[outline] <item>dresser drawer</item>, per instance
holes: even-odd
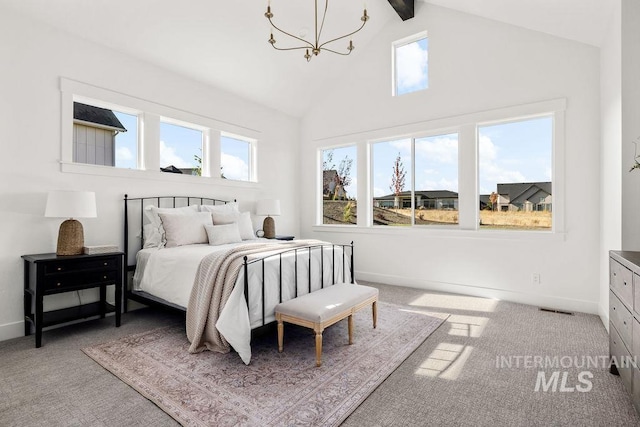
[[[118,268],[119,257],[116,256],[112,257],[108,257],[97,259],[60,260],[58,261],[45,263],[44,270],[45,275],[63,273],[67,273],[80,272],[88,270],[98,270],[102,269],[107,270],[114,270]]]
[[[633,272],[613,259],[610,259],[610,285],[612,290],[619,296],[621,301],[629,307],[633,307],[633,301],[634,297],[633,292]]]
[[[636,313],[640,312],[640,275],[634,273],[633,281],[634,283],[634,303],[633,308]]]
[[[611,323],[617,331],[627,347],[628,348],[632,348],[632,339],[633,317],[631,313],[620,301],[611,290],[609,295],[610,319]]]
[[[94,271],[62,274],[46,276],[44,280],[44,287],[45,291],[65,291],[75,289],[79,289],[104,282],[107,283],[114,283],[118,278],[118,270],[107,270],[105,271]]]
[[[633,367],[629,362],[631,361],[630,354],[623,343],[615,328],[611,327],[609,329],[610,350],[610,354],[615,362],[624,385],[628,392],[632,392],[633,376]]]

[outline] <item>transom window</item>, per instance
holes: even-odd
[[[221,177],[225,179],[245,181],[252,181],[250,163],[251,165],[251,158],[252,146],[251,142],[232,135],[223,133],[221,137]]]
[[[120,168],[137,168],[138,126],[138,115],[128,114],[113,108],[107,108],[87,103],[73,102],[73,162],[106,166],[112,166]]]
[[[203,140],[203,134],[202,130],[196,129],[185,124],[178,124],[166,121],[166,119],[160,123],[160,167],[163,172],[167,172],[180,173],[189,175],[202,176]]]
[[[396,96],[427,89],[429,85],[428,82],[428,40],[426,31],[408,38],[398,41],[393,44],[393,95]]]

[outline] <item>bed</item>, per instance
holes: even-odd
[[[181,228],[165,230],[166,242],[155,247],[154,225],[148,211],[157,212],[168,228],[181,212],[190,215],[189,219],[179,218],[182,223],[206,220],[207,215],[199,212],[213,212],[214,223],[225,215],[214,213],[232,211],[235,202],[202,197],[161,196],[156,197],[131,198],[124,196],[124,240],[126,271],[133,274],[125,293],[125,311],[128,300],[187,312],[187,334],[192,344],[190,351],[195,352],[204,350],[225,351],[225,345],[234,349],[245,363],[249,363],[251,356],[251,330],[275,321],[274,308],[280,302],[342,282],[354,283],[353,262],[353,243],[341,245],[317,241],[283,241],[255,238],[252,226],[250,231],[245,227],[242,241],[224,242],[216,245],[188,238],[189,232],[179,233]],[[193,337],[195,331],[203,334],[206,339],[198,344]],[[171,237],[186,240],[180,244],[169,244]],[[208,234],[210,243],[220,243],[215,235]],[[206,226],[208,232],[216,228],[227,230],[226,226]],[[248,213],[234,213],[236,219],[241,215],[249,217]],[[235,220],[241,230],[243,220]],[[208,284],[220,280],[227,284]],[[210,320],[200,320],[207,317],[215,319],[215,324]],[[200,307],[204,302],[211,305],[206,308]]]

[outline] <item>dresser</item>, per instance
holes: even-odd
[[[640,364],[640,252],[620,251],[610,251],[609,328],[610,355],[614,364],[611,369],[612,373],[619,374],[627,391],[632,394],[635,407],[640,412],[640,369],[640,365],[635,367],[636,361]]]
[[[24,300],[25,336],[35,332],[35,345],[38,349],[42,344],[42,329],[46,327],[75,320],[97,316],[104,317],[107,312],[115,312],[115,323],[116,327],[120,326],[123,283],[123,252],[94,255],[86,255],[58,256],[54,253],[46,254],[23,255],[24,265]],[[45,296],[61,293],[76,291],[98,287],[100,295],[100,301],[81,304],[67,308],[45,312],[42,307]],[[106,302],[106,287],[111,285],[115,286],[115,305],[111,305]]]

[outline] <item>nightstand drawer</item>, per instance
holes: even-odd
[[[71,289],[79,289],[104,282],[107,283],[114,283],[118,278],[118,270],[108,270],[99,272],[92,271],[84,273],[64,274],[46,276],[44,280],[44,287],[45,291],[59,290],[64,291]]]
[[[633,275],[632,271],[616,261],[610,258],[610,284],[611,288],[619,297],[621,301],[629,307],[633,307]]]
[[[118,266],[119,257],[109,257],[107,258],[87,260],[86,259],[72,260],[62,260],[54,262],[49,262],[45,264],[44,271],[45,275],[63,273],[81,272],[87,270],[97,270],[101,269],[108,270],[116,270]]]

